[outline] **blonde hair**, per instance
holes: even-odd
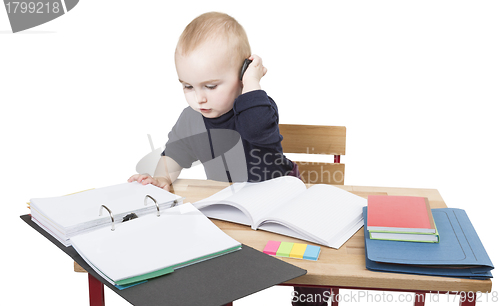
[[[228,53],[231,54],[233,61],[241,65],[245,59],[251,56],[251,50],[246,33],[242,26],[232,17],[224,13],[216,12],[208,12],[197,17],[188,24],[182,33],[179,39],[176,50],[176,54],[186,55],[208,41],[218,41],[227,43]]]

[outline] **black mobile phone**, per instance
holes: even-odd
[[[241,81],[246,70],[252,61],[253,60],[246,59],[245,60],[241,69],[240,75],[240,79]]]

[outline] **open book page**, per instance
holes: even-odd
[[[194,203],[194,206],[201,210],[208,217],[234,222],[252,225],[253,229],[254,220],[258,220],[273,210],[305,191],[306,187],[300,179],[289,176],[284,176],[270,180],[256,183],[237,183],[230,186],[208,198]],[[222,206],[215,205],[212,207],[206,207],[215,204],[227,204],[238,208],[249,220],[244,222],[245,217],[234,209]]]
[[[367,200],[363,198],[331,185],[321,185],[314,185],[298,196],[291,199],[278,210],[273,211],[267,216],[257,221],[258,226],[266,221],[284,224],[304,236],[314,237],[316,241],[321,241],[322,244],[334,247],[339,247],[351,236],[359,229],[362,224],[362,208],[367,205]],[[266,229],[265,224],[261,228]]]
[[[258,229],[267,231],[279,234],[286,236],[320,244],[327,245],[323,241],[319,240],[315,237],[304,234],[303,231],[299,232],[289,227],[288,225],[277,222],[265,222],[259,226]]]
[[[199,209],[228,199],[233,195],[243,188],[247,183],[245,182],[243,183],[234,183],[230,186],[229,186],[218,192],[206,198],[196,202],[192,204]]]
[[[209,197],[192,204],[208,217],[237,223],[247,225],[251,225],[251,219],[249,216],[247,211],[238,206],[239,208],[230,205],[235,205],[224,200],[229,198],[243,188],[248,183],[235,183],[230,186],[216,193]],[[226,205],[216,205],[221,203],[226,203]]]
[[[163,211],[158,218],[155,213],[147,215],[125,222],[116,224],[115,230],[111,232],[111,227],[105,227],[71,238],[73,246],[84,259],[114,283],[118,281],[145,274],[170,267],[174,269],[185,265],[193,260],[204,260],[207,255],[216,255],[221,252],[242,246],[238,242],[223,232],[194,207],[190,202],[182,205]]]

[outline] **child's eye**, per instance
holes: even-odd
[[[185,84],[184,87],[184,89],[191,89],[194,88],[190,85]]]
[[[206,85],[206,89],[207,88],[211,90],[215,89],[217,86],[218,85]]]

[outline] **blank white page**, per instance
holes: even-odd
[[[159,218],[154,213],[116,225],[115,231],[111,231],[111,227],[104,227],[88,233],[78,235],[71,238],[72,244],[81,255],[109,278],[116,281],[156,271],[167,267],[238,246],[241,244],[224,233],[190,203],[186,203],[163,212]]]
[[[321,185],[314,185],[298,196],[292,199],[284,206],[280,210],[276,210],[265,219],[274,220],[278,220],[284,223],[327,242],[339,234],[344,233],[346,228],[352,228],[359,220],[362,215],[362,208],[367,205],[367,200],[351,193],[331,185],[319,184]]]
[[[238,203],[237,207],[243,207],[252,217],[252,222],[259,219],[264,216],[268,215],[271,211],[282,205],[306,190],[305,186],[301,180],[295,177],[289,176],[285,176],[257,183],[237,183],[208,198],[194,203],[195,207],[202,208],[209,204],[226,203]],[[218,218],[212,214],[211,217]]]

